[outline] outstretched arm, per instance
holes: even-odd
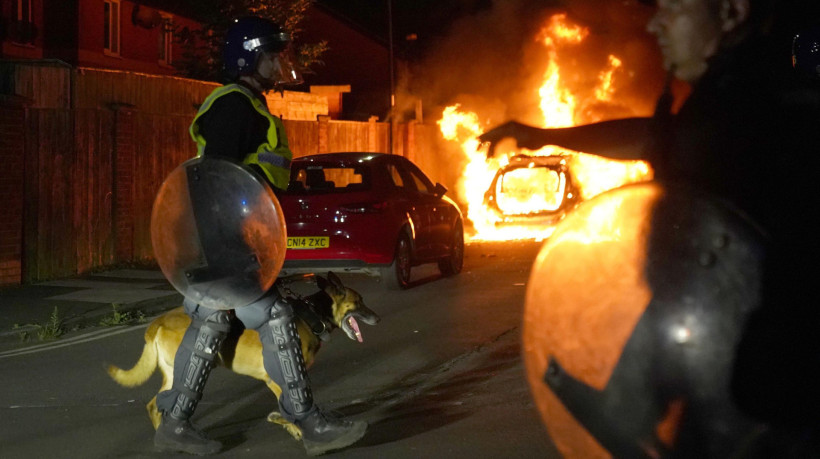
[[[626,118],[566,128],[539,128],[522,124],[515,121],[510,121],[490,130],[478,137],[481,142],[490,142],[488,156],[493,156],[498,143],[505,138],[514,138],[520,148],[535,150],[547,145],[552,145],[616,159],[643,159],[642,155],[649,140],[651,118]]]

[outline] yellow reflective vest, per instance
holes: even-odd
[[[194,119],[189,129],[190,134],[197,145],[197,157],[203,156],[206,144],[204,137],[200,134],[198,122],[201,116],[208,111],[218,98],[233,92],[239,92],[247,97],[256,111],[270,122],[267,132],[266,141],[259,146],[255,152],[249,152],[243,160],[243,164],[255,164],[263,171],[269,181],[278,188],[286,190],[289,180],[291,159],[293,155],[289,147],[283,124],[279,118],[272,115],[261,101],[247,88],[238,84],[228,84],[214,90],[204,101]]]

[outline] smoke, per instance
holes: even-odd
[[[644,30],[653,10],[633,0],[577,0],[569,1],[493,0],[491,7],[453,23],[443,39],[430,48],[424,59],[399,74],[397,105],[399,109],[410,109],[417,99],[423,100],[426,121],[439,119],[444,106],[460,103],[464,109],[479,113],[480,121],[489,127],[510,119],[537,124],[544,122],[538,108],[539,101],[538,88],[543,80],[547,62],[547,50],[542,42],[536,40],[540,30],[555,13],[567,13],[567,20],[589,29],[589,34],[581,44],[558,48],[558,54],[561,70],[561,78],[573,93],[589,91],[598,81],[598,74],[606,67],[609,54],[614,54],[622,60],[624,66],[613,75],[618,91],[613,95],[613,103],[583,107],[584,117],[591,121],[629,116],[649,115],[663,85],[663,72],[658,51],[653,38]]]

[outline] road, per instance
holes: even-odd
[[[403,292],[387,292],[374,278],[341,274],[343,282],[361,292],[367,304],[383,318],[377,326],[363,326],[364,343],[353,342],[338,331],[322,349],[309,373],[319,405],[371,424],[365,438],[349,449],[326,455],[341,458],[545,458],[558,457],[530,397],[520,356],[520,339],[525,285],[540,244],[531,242],[477,243],[467,245],[464,272],[451,278],[439,278],[435,266],[421,266],[414,271],[415,286]],[[128,369],[136,362],[143,345],[144,325],[82,332],[86,335],[29,353],[0,358],[0,455],[3,459],[40,457],[63,458],[113,458],[176,457],[156,451],[152,444],[153,431],[144,408],[161,384],[158,372],[144,385],[130,390],[116,385],[104,371],[109,362]],[[261,382],[217,368],[212,374],[193,422],[226,445],[216,458],[304,457],[304,448],[281,428],[266,421],[266,414],[277,407],[274,397]]]

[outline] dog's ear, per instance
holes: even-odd
[[[324,291],[330,284],[327,279],[321,276],[317,275],[315,276],[317,285],[320,290]]]
[[[345,287],[342,282],[340,278],[335,274],[329,270],[328,275],[328,280],[335,286],[340,290],[344,291]]]

